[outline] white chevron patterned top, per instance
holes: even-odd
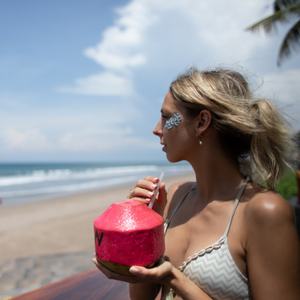
[[[250,287],[248,280],[239,270],[232,259],[228,246],[227,237],[222,240],[224,241],[220,248],[212,250],[210,253],[206,253],[202,256],[198,256],[197,260],[192,260],[185,268],[183,273],[206,293],[215,300],[248,300],[252,299]]]
[[[215,300],[248,300],[252,299],[251,291],[248,279],[240,272],[233,260],[228,247],[227,238],[232,219],[240,198],[249,179],[248,176],[242,186],[235,201],[234,208],[230,219],[224,234],[218,242],[200,251],[187,259],[179,269],[182,270],[185,275],[202,289],[206,293]],[[170,219],[170,220],[166,220],[165,229],[167,228],[174,214],[180,205],[177,206]],[[183,202],[187,195],[186,195],[181,203]]]

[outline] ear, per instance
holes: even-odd
[[[212,121],[212,115],[210,111],[205,109],[201,111],[197,117],[197,135],[199,136],[204,134],[204,133],[209,127]]]

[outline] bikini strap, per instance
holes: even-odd
[[[244,191],[245,188],[247,184],[250,179],[248,175],[247,177],[243,183],[241,187],[235,200],[234,207],[232,212],[231,217],[227,226],[225,232],[223,236],[226,237],[227,237],[232,220],[238,204],[241,196]]]
[[[190,192],[196,188],[197,186],[197,184],[195,184],[192,188],[191,187],[182,199],[177,205],[172,214],[170,218],[165,220],[164,225],[164,232],[165,234],[167,230],[172,219],[176,212],[184,201]]]

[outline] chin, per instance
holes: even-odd
[[[167,154],[166,156],[167,160],[171,163],[176,163],[182,161],[184,160],[182,159],[177,158],[179,157],[175,158],[177,157],[173,157]]]

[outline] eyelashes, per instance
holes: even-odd
[[[164,126],[164,129],[171,129],[177,127],[181,122],[181,115],[179,113],[175,113],[167,120],[166,121],[166,122]]]

